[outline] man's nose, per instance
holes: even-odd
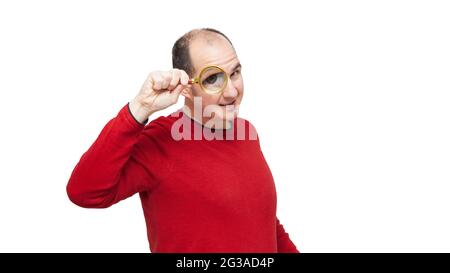
[[[238,91],[233,84],[232,81],[228,81],[226,86],[223,92],[223,97],[227,99],[233,99],[237,97],[238,95]]]

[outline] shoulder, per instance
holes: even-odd
[[[244,139],[252,140],[256,140],[259,141],[259,138],[258,133],[255,126],[248,120],[244,118],[240,117],[239,117],[235,119],[235,129],[238,135],[238,136],[244,134]]]
[[[170,137],[171,133],[171,129],[173,125],[181,116],[182,111],[177,111],[167,116],[160,116],[149,122],[145,127],[143,133],[144,135],[156,137],[161,138],[165,138]]]
[[[234,120],[238,123],[242,123],[249,127],[253,128],[255,131],[256,129],[253,123],[248,120],[248,119],[242,117],[238,117]]]

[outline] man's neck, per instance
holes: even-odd
[[[188,117],[193,120],[193,121],[198,123],[204,127],[211,129],[223,129],[227,130],[233,127],[233,121],[213,121],[212,118],[207,119],[203,117],[202,109],[199,110],[200,113],[194,112],[191,107],[186,102],[181,111]]]

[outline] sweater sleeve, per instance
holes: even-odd
[[[276,225],[277,225],[276,230],[277,228],[277,241],[278,253],[299,253],[299,251],[294,244],[290,239],[288,233],[284,230],[283,226],[277,218]]]
[[[142,151],[138,147],[139,137],[145,126],[137,122],[132,115],[127,104],[119,111],[118,115],[107,123],[96,140],[91,146],[82,156],[72,173],[66,188],[69,199],[74,203],[82,207],[93,208],[106,208],[138,192],[150,190],[153,185],[152,177],[148,169],[139,155]]]

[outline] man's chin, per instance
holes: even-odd
[[[239,105],[228,105],[224,106],[214,105],[210,105],[207,110],[203,110],[205,111],[203,112],[207,114],[205,115],[210,117],[207,123],[207,127],[214,128],[220,128],[229,127],[232,122],[238,117],[239,109]]]
[[[218,119],[223,121],[224,122],[231,122],[238,117],[238,111],[235,111],[231,112],[227,112],[223,114],[225,115],[218,117]]]
[[[239,105],[228,105],[223,108],[225,108],[223,112],[223,117],[222,117],[224,121],[231,121],[238,117],[239,111]]]

